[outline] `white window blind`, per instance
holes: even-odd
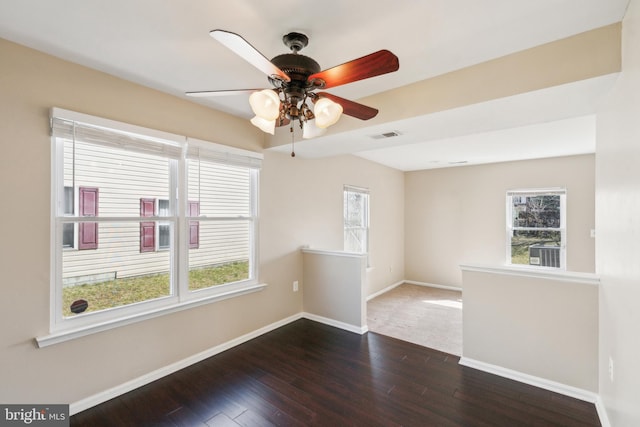
[[[256,153],[253,153],[231,147],[225,147],[222,151],[219,144],[188,138],[187,159],[200,160],[224,164],[232,166],[239,166],[254,169],[261,169],[262,156]]]
[[[51,118],[51,130],[52,136],[73,140],[81,140],[88,143],[142,153],[159,155],[164,157],[176,159],[181,157],[185,138],[180,136],[99,118],[65,110],[53,108]]]

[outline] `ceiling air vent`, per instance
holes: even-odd
[[[379,139],[383,139],[395,137],[399,136],[402,134],[398,131],[389,131],[391,132],[386,132],[381,134],[371,135],[370,137],[377,140]]]

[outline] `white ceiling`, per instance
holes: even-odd
[[[1,0],[0,5],[0,37],[181,97],[188,91],[257,88],[268,86],[265,76],[207,35],[212,28],[237,32],[269,58],[287,51],[280,38],[291,30],[306,33],[311,41],[302,53],[315,59],[325,69],[382,49],[389,49],[400,58],[400,71],[336,88],[328,92],[354,100],[622,20],[629,0],[371,0],[364,2],[337,0],[312,1],[218,0]],[[588,81],[388,124],[383,128],[370,128],[296,143],[296,155],[312,157],[351,153],[402,170],[450,166],[464,160],[470,164],[593,152],[595,144],[593,111],[614,80],[609,76]],[[246,118],[251,116],[246,95],[188,100]],[[374,141],[371,136],[393,130],[401,132],[400,137]]]

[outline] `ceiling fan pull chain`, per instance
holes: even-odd
[[[291,139],[292,148],[291,157],[295,157],[294,144],[294,137],[293,120],[290,127]]]

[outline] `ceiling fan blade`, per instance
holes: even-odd
[[[324,85],[318,86],[321,88],[330,88],[349,83],[396,71],[399,69],[399,60],[394,54],[387,50],[381,50],[368,55],[345,63],[309,76],[307,81],[320,80],[324,81]]]
[[[238,34],[222,30],[211,30],[210,35],[229,49],[241,57],[268,76],[275,76],[284,81],[290,81],[289,76],[271,62],[248,42]]]
[[[259,89],[251,89],[229,90],[202,91],[186,92],[185,95],[193,97],[207,97],[226,96],[230,96],[246,94],[250,94],[256,91],[264,90],[261,88]]]
[[[343,113],[350,116],[363,120],[368,120],[374,117],[378,114],[378,110],[374,108],[343,98],[325,92],[317,93],[318,98],[314,99],[314,103],[318,99],[324,97],[329,99],[339,104],[343,107]]]

